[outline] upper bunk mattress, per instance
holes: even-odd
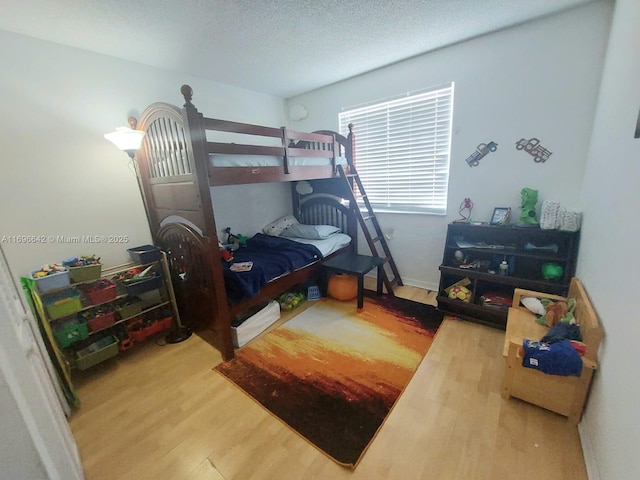
[[[211,167],[258,167],[283,166],[283,157],[278,156],[256,155],[215,154],[210,154],[209,159]],[[323,166],[331,164],[331,159],[323,157],[301,157],[289,157],[289,165],[296,166]],[[336,157],[336,165],[347,166],[347,159],[344,157]]]

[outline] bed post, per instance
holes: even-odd
[[[225,360],[233,358],[234,354],[230,328],[230,317],[223,277],[219,244],[209,183],[208,153],[205,147],[207,142],[202,113],[200,114],[191,101],[193,96],[193,89],[188,85],[183,85],[180,90],[185,100],[182,111],[185,131],[189,137],[187,143],[190,155],[194,162],[194,170],[196,177],[204,224],[203,236],[207,239],[211,260],[211,271],[212,280],[215,286],[215,303],[214,307],[215,319],[211,319],[210,324],[214,324],[221,341],[222,355]]]
[[[353,123],[349,123],[348,126],[349,132],[347,136],[347,144],[345,148],[345,155],[348,161],[348,165],[355,165],[355,137],[353,133]]]

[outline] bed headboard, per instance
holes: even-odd
[[[206,171],[200,172],[204,167],[204,162],[196,160],[196,155],[207,155],[203,152],[195,152],[192,138],[200,129],[202,115],[194,109],[182,109],[166,103],[154,103],[143,112],[137,127],[146,132],[142,147],[136,155],[138,174],[142,188],[153,238],[157,242],[162,220],[173,215],[183,217],[201,230],[205,237],[216,238],[216,231],[208,183],[201,180],[207,178]]]
[[[357,251],[357,219],[352,210],[345,205],[344,200],[332,195],[324,194],[313,194],[301,199],[299,205],[297,215],[298,220],[302,223],[312,225],[332,225],[338,227],[344,233],[348,235],[352,238],[351,246],[353,251]]]

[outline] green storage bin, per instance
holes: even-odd
[[[101,275],[102,271],[102,264],[93,264],[89,265],[74,267],[69,266],[68,268],[71,282],[73,283],[77,283],[95,280],[99,279]]]
[[[111,335],[112,336],[105,337],[83,349],[77,352],[76,365],[80,370],[85,370],[119,354],[119,342],[115,336]]]
[[[116,311],[118,314],[120,320],[128,318],[133,317],[140,314],[142,310],[142,302],[138,297],[131,299],[126,299],[126,301],[116,306]],[[124,303],[129,303],[125,306]]]
[[[74,343],[80,340],[86,339],[88,336],[88,328],[86,323],[73,320],[69,322],[61,322],[60,325],[56,325],[53,334],[60,348],[65,348]]]
[[[61,295],[57,295],[47,299],[45,302],[45,307],[49,317],[53,320],[77,313],[82,309],[82,305],[80,295],[76,292],[66,293],[66,291]]]

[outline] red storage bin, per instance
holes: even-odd
[[[102,314],[98,315],[91,319],[87,321],[87,324],[90,332],[95,332],[103,329],[113,325],[116,321],[115,316],[115,312],[109,312],[111,313]]]
[[[97,281],[82,286],[82,290],[93,305],[104,303],[115,299],[117,294],[115,282],[108,279],[101,279]]]
[[[132,322],[129,327],[129,335],[137,342],[142,342],[147,338],[155,334],[171,328],[173,318],[170,316],[161,319],[145,326],[141,320]]]

